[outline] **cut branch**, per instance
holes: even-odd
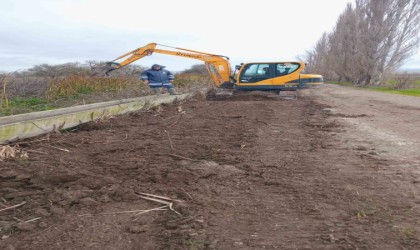
[[[0,212],[1,212],[12,209],[19,207],[27,203],[25,202],[27,201],[23,201],[23,202],[16,205],[11,206],[1,209],[0,208]]]

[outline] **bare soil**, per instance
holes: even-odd
[[[259,92],[239,93],[229,98],[205,98],[198,96],[186,101],[83,125],[72,130],[20,142],[20,147],[28,152],[29,159],[0,162],[0,249],[355,249],[420,249],[420,189],[419,130],[420,105],[417,98],[398,102],[391,99],[393,95],[327,85],[319,88],[299,91],[296,99]],[[143,198],[145,193],[169,197],[172,206]]]

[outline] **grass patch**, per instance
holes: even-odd
[[[143,85],[138,77],[102,77],[80,76],[72,76],[50,81],[48,90],[46,95],[48,100],[56,100],[61,98],[65,98],[72,97],[77,98],[82,95],[96,95],[102,93],[118,93],[131,88],[144,88],[144,83]]]
[[[367,213],[366,215],[365,211],[361,210],[357,210],[359,211],[355,211],[355,215],[356,215],[358,219],[359,217],[359,219],[367,217]]]
[[[204,246],[201,243],[191,239],[187,239],[185,243],[189,250],[194,250],[203,249]]]
[[[10,103],[12,107],[24,106],[25,107],[37,106],[47,104],[48,101],[46,99],[34,97],[30,98],[24,98],[18,97],[11,100]]]
[[[327,83],[333,84],[345,86],[349,86],[356,87],[350,82],[343,82],[335,81],[333,82],[329,82]]]
[[[47,99],[34,97],[28,98],[27,98],[18,97],[14,98],[9,101],[9,105],[7,106],[0,107],[0,116],[4,116],[25,113],[34,112],[39,111],[50,110],[55,108]]]
[[[383,92],[396,94],[412,96],[420,96],[420,88],[418,89],[412,89],[396,90],[391,88],[385,87],[366,87],[366,89]]]
[[[398,232],[401,237],[406,238],[411,238],[415,236],[416,234],[416,230],[413,228],[408,228],[404,227],[394,226],[394,227]]]
[[[348,82],[329,82],[330,84],[334,84],[338,85],[351,87],[364,89],[389,93],[396,94],[411,96],[420,96],[420,80],[417,80],[413,83],[417,86],[413,87],[415,88],[397,90],[392,87],[392,84],[388,87],[376,87],[362,86],[364,87],[358,86],[354,86],[352,83]]]
[[[211,76],[206,75],[190,74],[187,73],[183,74],[177,74],[175,78],[174,84],[175,88],[186,88],[203,86],[207,86],[211,85],[212,81],[210,77]]]
[[[414,236],[416,232],[416,230],[412,228],[400,228],[399,233],[400,231],[400,234],[404,237],[414,237]]]

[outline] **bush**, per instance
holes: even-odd
[[[102,77],[80,76],[71,76],[60,79],[54,79],[50,81],[48,90],[47,91],[47,100],[54,100],[65,97],[76,97],[80,95],[90,95],[102,93],[107,92],[118,93],[129,88],[146,88],[137,77],[120,77],[116,78],[112,77]]]
[[[211,85],[212,83],[210,76],[206,75],[201,75],[190,73],[180,73],[180,74],[175,75],[174,86],[179,88],[198,87],[203,87]]]

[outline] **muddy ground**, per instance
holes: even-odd
[[[20,148],[28,153],[29,159],[0,161],[0,249],[420,249],[420,201],[419,126],[413,125],[420,115],[420,107],[416,99],[404,105],[381,93],[362,91],[326,85],[316,89],[299,91],[296,99],[261,93],[241,93],[229,98],[207,98],[196,96],[190,100],[91,123],[61,133],[43,136],[20,142]],[[167,197],[151,201],[145,193]]]

